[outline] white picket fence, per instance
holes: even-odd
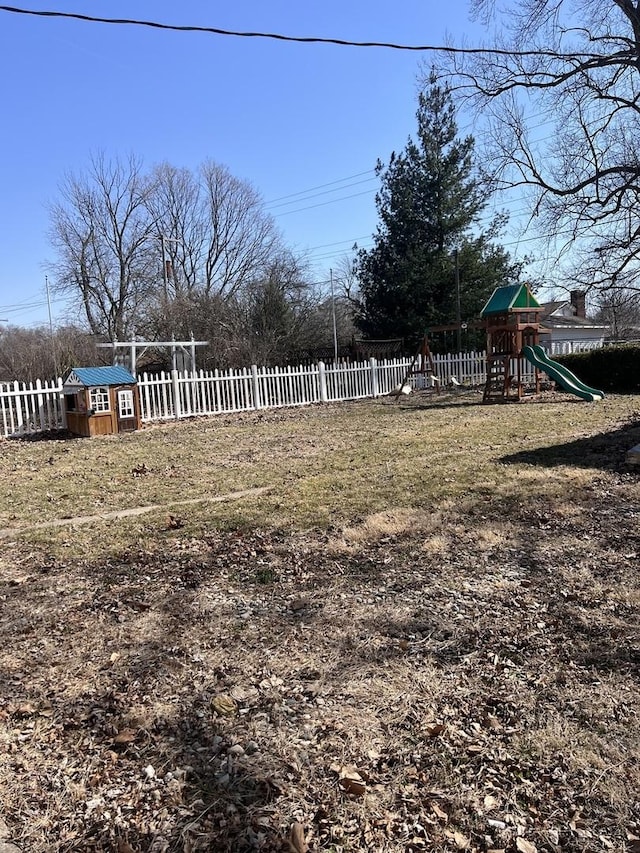
[[[250,369],[186,373],[176,371],[150,376],[144,373],[138,377],[142,417],[145,422],[238,412],[262,409],[354,400],[385,395],[397,388],[404,378],[412,360],[407,358],[378,361],[374,359],[363,362],[277,368],[254,367]],[[0,437],[16,436],[66,428],[61,380],[50,382],[0,384]],[[468,352],[434,357],[435,372],[442,387],[450,384],[452,377],[465,386],[479,386],[485,383],[485,352]],[[417,376],[411,380],[415,388],[434,384],[428,377]],[[533,367],[530,374],[523,377],[525,381],[533,381]]]
[[[187,373],[173,372],[150,376],[145,373],[138,377],[143,421],[162,420],[273,408],[362,399],[387,394],[401,383],[410,364],[410,359],[379,361],[372,359],[368,362],[350,363],[326,366],[322,362],[311,366],[260,368],[255,366],[250,369]]]
[[[29,434],[43,431],[60,429],[65,427],[62,387],[62,378],[51,382],[20,383],[16,381],[8,384],[0,384],[0,437]]]

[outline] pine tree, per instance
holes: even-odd
[[[458,138],[452,95],[432,78],[428,90],[420,94],[417,112],[418,132],[416,141],[410,138],[403,153],[392,154],[388,166],[378,162],[377,171],[381,178],[381,187],[376,197],[379,222],[372,249],[358,252],[356,264],[360,288],[360,298],[356,318],[357,327],[370,338],[402,337],[412,343],[421,338],[428,326],[453,322],[456,317],[455,251],[458,250],[462,319],[476,316],[496,285],[507,283],[519,274],[519,267],[511,263],[508,254],[493,242],[500,223],[498,219],[484,234],[476,225],[488,202],[489,192],[474,166],[474,137]]]

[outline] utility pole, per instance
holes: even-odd
[[[168,281],[166,259],[165,237],[164,234],[160,234],[161,249],[163,278],[164,290],[165,302],[168,298]]]
[[[54,367],[54,374],[57,378],[58,371],[55,345],[53,329],[51,304],[49,284],[47,275],[45,275],[45,284],[48,312],[50,337]]]
[[[457,349],[459,354],[462,350],[462,340],[461,317],[461,301],[460,286],[459,263],[459,253],[457,247],[454,251],[455,288],[456,292],[456,312],[457,334]]]
[[[332,312],[333,333],[334,343],[334,364],[337,364],[338,360],[338,351],[337,328],[336,318],[335,299],[333,277],[333,270],[330,268],[330,282],[331,290]]]

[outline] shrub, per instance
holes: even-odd
[[[606,392],[621,393],[640,393],[640,345],[632,344],[605,347],[586,352],[554,357],[575,374],[582,382],[592,387]]]

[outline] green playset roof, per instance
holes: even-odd
[[[539,303],[529,289],[526,284],[513,284],[496,288],[484,307],[481,313],[482,317],[507,313],[515,309],[540,309],[541,307]]]

